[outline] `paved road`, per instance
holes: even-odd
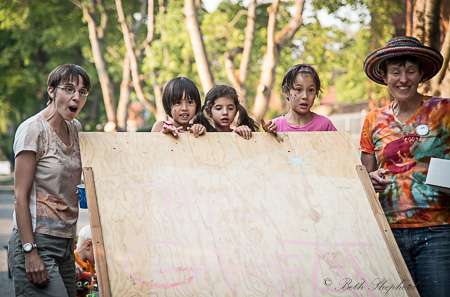
[[[7,258],[7,253],[4,247],[8,245],[9,238],[13,225],[12,217],[14,206],[14,192],[7,186],[2,185],[0,188],[0,296],[5,297],[13,297],[14,295],[12,284],[12,280],[8,277]],[[84,209],[81,209],[78,224],[78,230],[89,223],[89,218],[88,211]]]

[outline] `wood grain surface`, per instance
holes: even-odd
[[[417,296],[391,234],[384,234],[385,220],[375,202],[370,202],[362,181],[359,155],[346,132],[330,132],[280,133],[276,136],[268,133],[254,133],[249,141],[234,133],[209,133],[196,139],[190,134],[180,134],[177,138],[159,133],[131,133],[80,133],[81,150],[83,167],[91,167],[93,179],[86,179],[88,206],[94,198],[99,209],[90,214],[101,223],[101,234],[94,232],[94,236],[102,236],[101,254],[96,254],[96,262],[103,261],[99,274],[108,274],[109,288],[103,296],[245,296]]]

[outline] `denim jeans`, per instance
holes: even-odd
[[[450,225],[437,226],[418,228],[392,229],[393,234],[413,280],[417,286],[420,296],[425,297],[450,297]]]

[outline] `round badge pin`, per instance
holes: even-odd
[[[429,132],[429,128],[426,124],[422,124],[418,126],[417,126],[415,130],[418,135],[424,136],[428,134]]]

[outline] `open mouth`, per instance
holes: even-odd
[[[307,108],[308,106],[308,104],[306,103],[301,103],[300,106],[304,108]]]
[[[180,117],[181,119],[186,120],[188,119],[189,115],[185,114],[181,114]]]
[[[74,113],[77,111],[77,107],[69,107],[69,110]]]

